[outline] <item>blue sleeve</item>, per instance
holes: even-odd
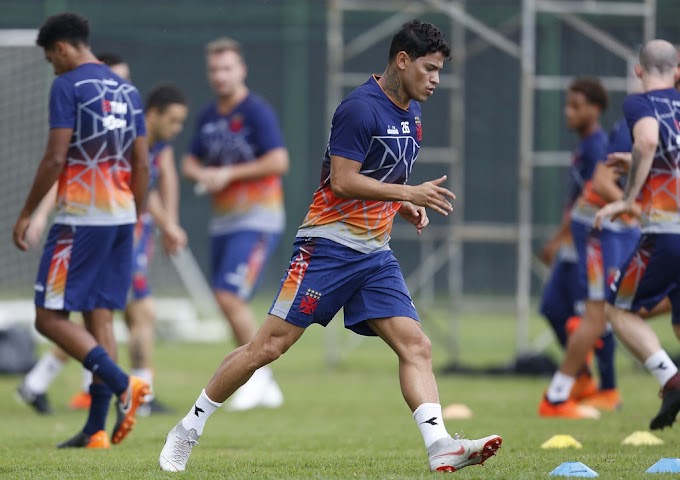
[[[336,155],[363,163],[367,155],[375,129],[375,117],[371,108],[368,103],[359,99],[350,99],[341,103],[337,109],[333,117],[329,142],[330,155]]]
[[[605,135],[593,135],[583,144],[583,148],[581,154],[581,162],[579,167],[581,178],[585,181],[590,180],[592,177],[596,166],[598,162],[606,160],[607,152],[607,140]]]
[[[277,148],[285,147],[283,136],[275,113],[272,107],[262,101],[251,113],[252,116],[248,119],[248,123],[252,126],[252,140],[255,147],[255,153],[257,157]]]
[[[615,123],[610,132],[608,145],[607,149],[607,153],[622,152],[630,152],[632,149],[632,141],[630,131],[625,120],[626,119],[620,119]]]
[[[629,129],[632,132],[635,125],[639,120],[645,117],[651,117],[656,118],[656,114],[650,100],[644,95],[637,94],[635,95],[631,95],[626,98],[623,104],[624,115]]]
[[[77,103],[74,85],[62,76],[55,78],[51,88],[49,104],[49,124],[50,128],[68,128],[75,129],[77,112]]]

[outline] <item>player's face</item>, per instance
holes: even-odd
[[[188,112],[187,106],[180,104],[169,104],[161,114],[155,109],[151,111],[147,120],[148,126],[153,128],[158,140],[163,141],[171,141],[182,131]]]
[[[246,74],[246,67],[242,59],[239,54],[233,51],[225,51],[221,52],[207,55],[207,75],[211,86],[217,95],[221,97],[228,97],[233,95],[238,89],[244,85]]]
[[[440,83],[439,72],[443,67],[445,58],[441,52],[436,52],[414,59],[406,58],[406,67],[404,71],[404,87],[410,98],[420,102],[424,102],[433,94],[436,87]]]
[[[583,93],[568,90],[564,112],[568,128],[577,131],[585,129],[594,122],[598,120],[600,110],[599,107],[589,102]]]
[[[56,42],[53,46],[44,50],[45,59],[52,65],[54,74],[59,75],[71,70],[69,58],[67,54],[65,42]]]

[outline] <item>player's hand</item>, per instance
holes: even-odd
[[[415,226],[418,234],[419,236],[429,223],[429,219],[427,215],[426,210],[424,207],[414,205],[409,202],[403,202],[398,212],[404,219]]]
[[[171,223],[163,231],[162,238],[164,250],[171,255],[184,248],[187,244],[187,236],[185,230],[177,224]]]
[[[635,216],[639,216],[641,210],[634,203],[632,204],[623,200],[619,200],[608,204],[603,207],[596,213],[594,223],[594,228],[601,230],[603,221],[608,218],[614,220],[624,214],[630,214]]]
[[[30,225],[31,221],[31,216],[22,212],[18,218],[15,224],[13,231],[13,240],[16,247],[23,251],[29,251],[30,245],[26,240],[26,233]]]
[[[231,182],[233,177],[231,167],[226,166],[222,167],[207,167],[204,169],[204,173],[200,181],[200,183],[204,185],[205,189],[208,193],[216,193],[226,188]]]
[[[607,155],[606,165],[614,168],[617,173],[622,174],[627,174],[630,169],[630,167],[632,160],[632,154],[629,152],[614,152]]]
[[[440,186],[448,177],[445,175],[437,179],[413,187],[411,201],[415,205],[430,208],[445,216],[454,209],[448,199],[452,200],[456,198],[452,191]]]
[[[542,262],[547,266],[551,266],[553,264],[557,254],[561,245],[560,239],[553,239],[553,240],[546,242],[541,251],[539,257]]]

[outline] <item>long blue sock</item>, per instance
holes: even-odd
[[[607,331],[601,338],[603,344],[601,348],[596,348],[595,353],[597,360],[598,368],[600,376],[600,389],[603,390],[616,388],[615,359],[615,340],[613,332]]]
[[[109,356],[102,346],[96,345],[86,356],[83,362],[84,367],[89,370],[95,375],[103,380],[116,395],[121,395],[127,389],[129,381],[128,375],[117,366]]]
[[[98,383],[92,383],[89,389],[91,397],[91,404],[87,421],[83,430],[84,433],[91,435],[101,430],[105,429],[106,420],[109,409],[112,392],[110,388],[106,384]]]

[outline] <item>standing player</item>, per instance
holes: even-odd
[[[113,309],[123,309],[131,280],[132,232],[138,210],[144,198],[148,182],[148,150],[140,97],[135,87],[114,74],[97,60],[88,46],[89,25],[86,19],[72,12],[50,16],[40,29],[36,43],[42,47],[57,76],[50,91],[50,129],[47,146],[24,206],[14,227],[13,240],[22,251],[30,248],[24,236],[31,223],[31,214],[58,179],[57,216],[48,236],[36,281],[36,329],[96,374],[91,387],[92,401],[87,422],[82,430],[60,447],[109,448],[109,439],[104,429],[112,392],[118,396],[117,411],[118,416],[112,437],[113,443],[120,443],[134,426],[136,409],[150,391],[148,384],[139,378],[126,375],[116,364],[116,346],[112,327]],[[86,328],[69,321],[70,311],[82,311]]]
[[[423,332],[400,268],[388,244],[394,216],[398,213],[415,226],[419,235],[429,222],[425,206],[448,216],[454,194],[441,186],[446,177],[416,186],[406,185],[422,140],[420,101],[426,101],[439,83],[439,72],[450,55],[450,47],[441,32],[432,25],[414,20],[403,25],[392,39],[387,68],[381,76],[374,76],[348,96],[338,107],[332,120],[330,137],[321,172],[321,184],[316,191],[309,211],[298,232],[290,265],[265,322],[252,341],[227,355],[186,416],[169,433],[159,459],[161,469],[168,471],[184,471],[192,448],[203,431],[207,419],[259,368],[275,360],[292,346],[312,323],[325,325],[344,307],[345,326],[359,334],[380,336],[398,355],[401,391],[425,440],[431,471],[454,471],[469,465],[480,464],[496,453],[501,444],[501,437],[494,435],[477,440],[453,439],[444,427],[432,365],[430,341]]]
[[[212,194],[213,216],[210,223],[212,272],[211,281],[215,296],[232,329],[236,342],[241,346],[252,340],[258,328],[249,301],[261,276],[264,265],[278,243],[285,222],[281,176],[288,171],[288,155],[275,113],[264,100],[249,90],[245,83],[246,67],[240,45],[232,39],[221,38],[206,45],[206,57],[208,78],[217,98],[204,109],[199,116],[193,140],[183,163],[184,175],[197,183],[197,189]],[[232,399],[229,407],[234,410],[244,410],[260,406],[275,407],[281,405],[283,398],[268,366],[257,373]]]
[[[570,229],[577,255],[576,274],[569,286],[575,294],[575,300],[583,304],[583,318],[566,341],[565,359],[560,371],[556,372],[554,379],[539,407],[539,414],[543,416],[565,416],[569,417],[596,416],[597,412],[590,408],[583,408],[577,404],[577,400],[592,401],[603,403],[588,372],[583,372],[588,353],[595,345],[597,337],[587,346],[584,355],[572,361],[574,343],[582,344],[578,337],[583,324],[590,325],[596,322],[605,322],[603,296],[605,280],[602,266],[603,258],[601,245],[602,239],[589,237],[593,216],[599,199],[592,191],[592,177],[598,162],[605,161],[608,139],[600,124],[600,116],[607,106],[607,93],[597,78],[576,78],[571,84],[567,93],[565,114],[568,126],[579,134],[581,142],[575,155],[571,171],[569,196],[572,209],[565,214],[563,224],[570,219]],[[614,361],[614,339],[611,332],[606,332],[601,341],[601,347],[596,350],[601,379],[601,387],[608,392],[615,391],[614,409],[618,404],[618,392],[615,388]],[[562,371],[568,362],[570,384],[565,386],[562,381],[566,372]],[[544,312],[551,313],[553,300],[544,298]],[[579,386],[571,391],[579,371]],[[559,292],[548,288],[548,293],[559,296]],[[564,302],[561,298],[554,303],[558,307]]]
[[[624,103],[624,114],[633,138],[632,161],[623,198],[607,205],[597,212],[594,225],[599,229],[607,218],[639,213],[635,203],[640,195],[642,237],[636,249],[627,261],[623,262],[609,293],[607,313],[618,337],[655,377],[661,386],[662,406],[650,425],[650,429],[662,429],[673,424],[680,409],[680,377],[677,367],[662,347],[655,333],[638,313],[642,309],[651,310],[667,295],[670,301],[674,320],[680,317],[680,197],[678,147],[680,136],[680,93],[672,87],[678,78],[678,53],[673,45],[663,40],[651,40],[642,47],[635,70],[643,85],[643,93],[628,96]]]

